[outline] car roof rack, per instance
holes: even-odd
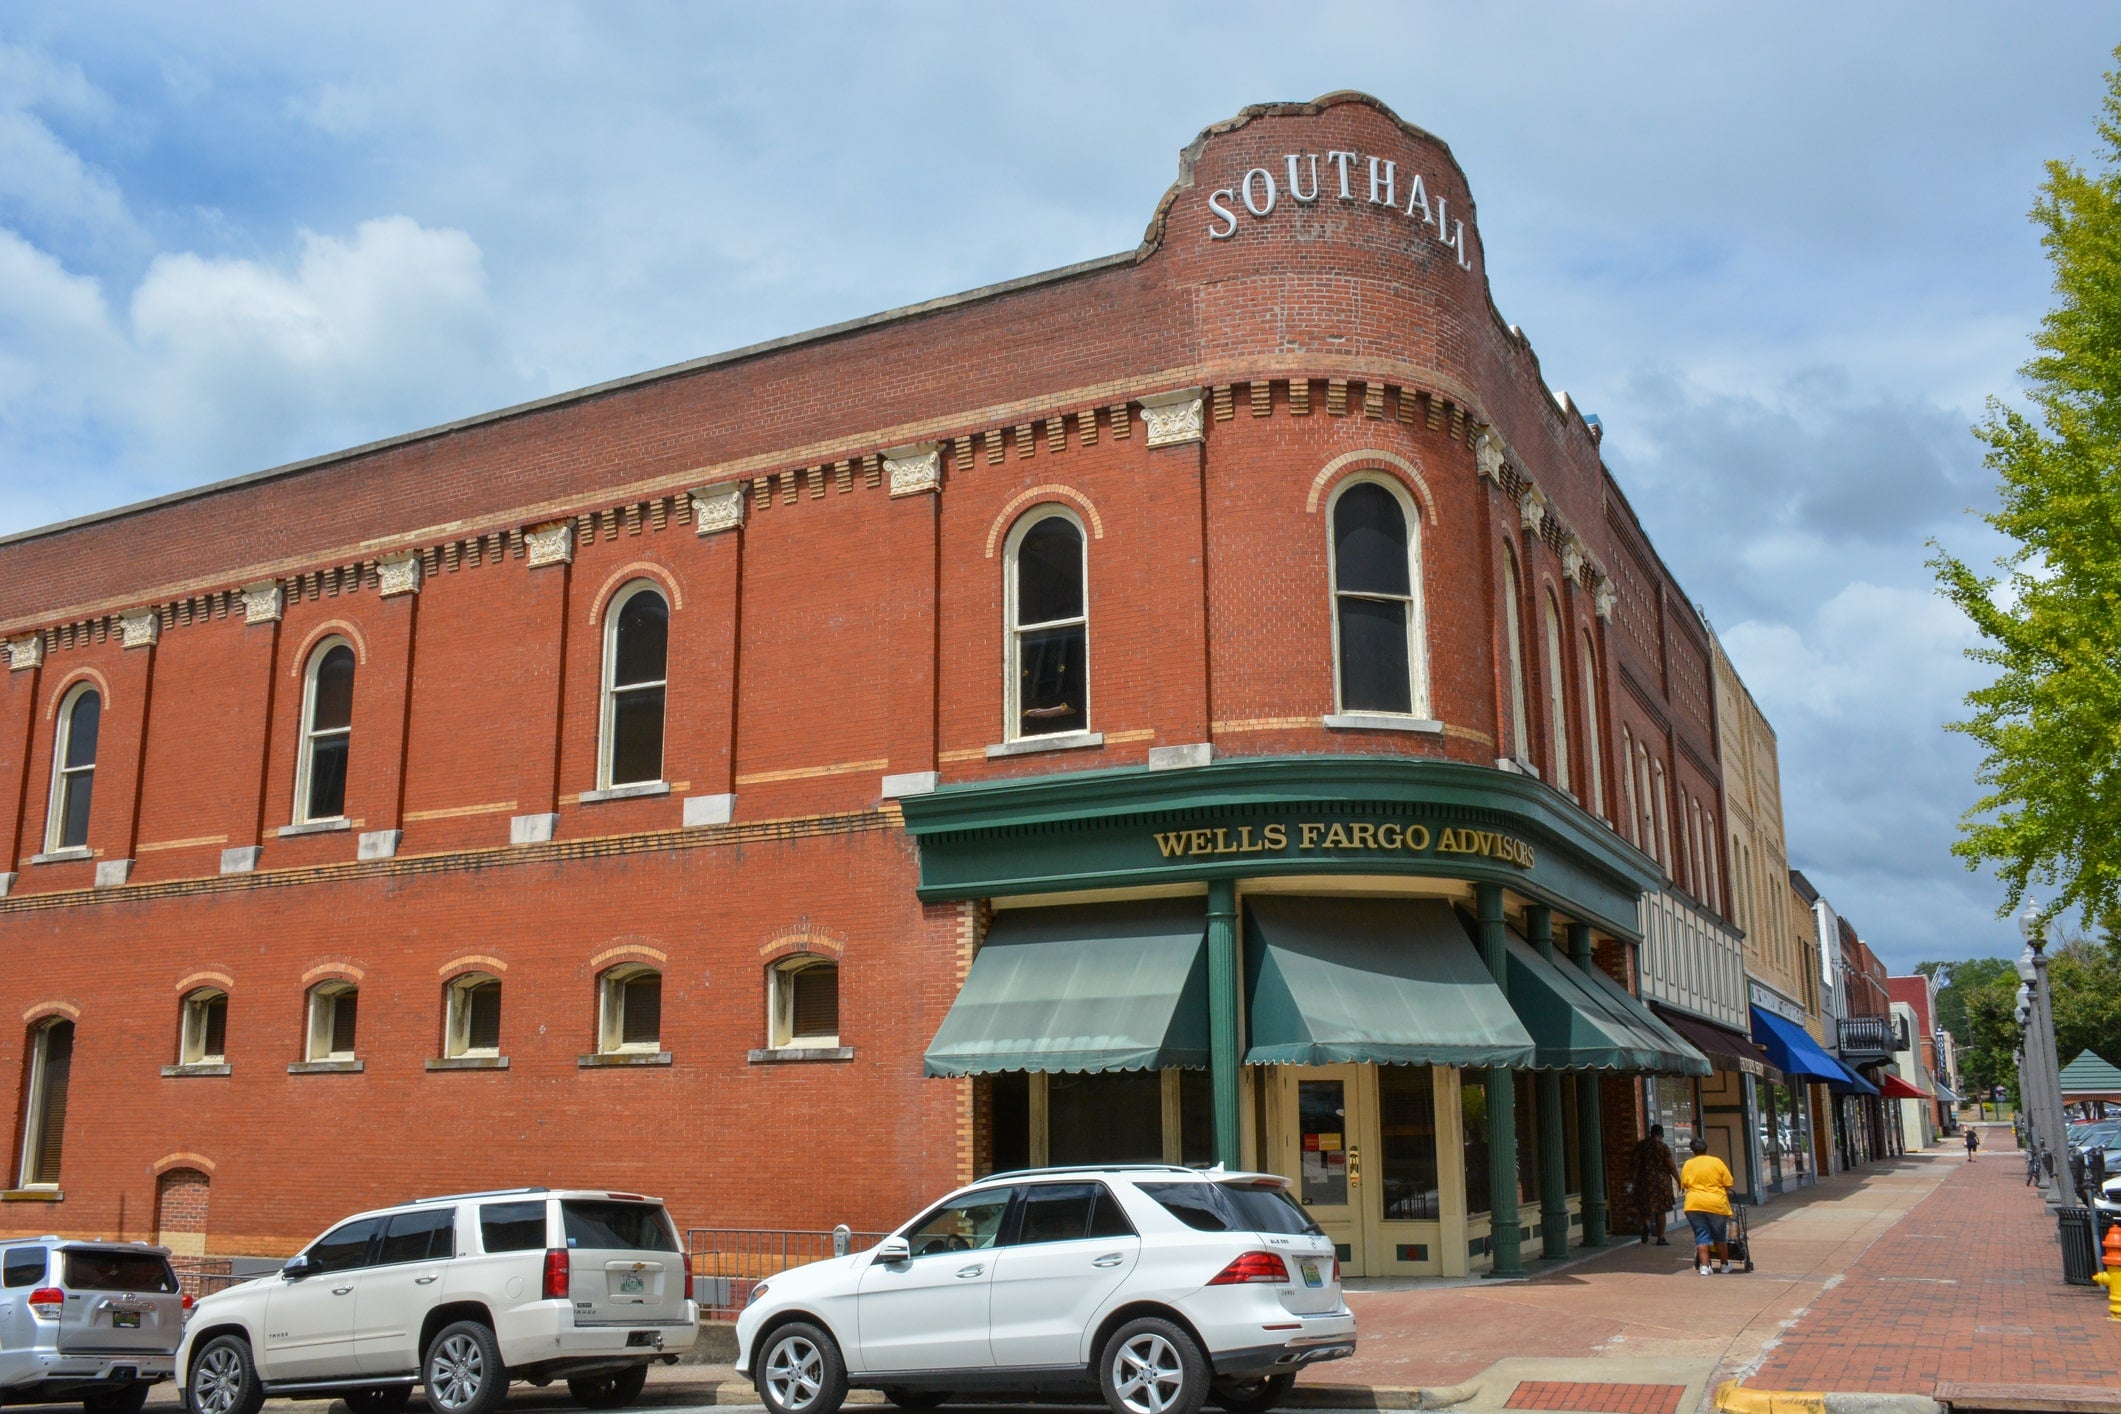
[[[1030,1168],[992,1173],[975,1181],[983,1183],[1006,1179],[1017,1179],[1037,1176],[1088,1173],[1123,1172],[1159,1172],[1178,1173],[1193,1176],[1205,1176],[1207,1170],[1172,1164],[1152,1163],[1108,1163]]]
[[[495,1197],[550,1193],[549,1187],[537,1186],[487,1190],[420,1197],[410,1201],[417,1203],[425,1203]]]

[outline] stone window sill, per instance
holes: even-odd
[[[749,1064],[772,1064],[798,1062],[845,1062],[854,1059],[854,1048],[842,1046],[829,1047],[813,1046],[751,1049],[747,1054]]]
[[[1389,731],[1431,735],[1443,735],[1446,726],[1440,720],[1383,713],[1355,712],[1328,714],[1321,719],[1327,729],[1346,730]]]
[[[504,1056],[459,1056],[455,1057],[431,1058],[425,1061],[425,1069],[430,1072],[442,1071],[505,1070],[509,1068],[509,1058]]]
[[[90,860],[93,856],[93,850],[84,846],[67,848],[33,855],[30,861],[33,865],[39,865]]]
[[[353,823],[343,816],[331,819],[293,824],[278,828],[277,835],[281,838],[291,838],[309,835],[348,831]]]
[[[672,1054],[667,1051],[652,1052],[618,1052],[582,1054],[578,1060],[578,1067],[582,1069],[668,1066],[672,1064]]]
[[[0,1202],[58,1203],[64,1201],[64,1192],[56,1188],[24,1188],[21,1189],[0,1190]]]
[[[673,788],[668,782],[657,781],[623,785],[582,792],[578,798],[580,804],[589,804],[615,800],[649,797],[668,796]]]
[[[1081,731],[1023,738],[988,746],[985,750],[985,757],[991,760],[1023,755],[1103,747],[1105,738],[1103,732]]]
[[[350,1073],[359,1073],[365,1071],[365,1062],[358,1059],[328,1059],[291,1063],[288,1067],[288,1073],[292,1075]]]
[[[231,1075],[231,1067],[225,1062],[172,1064],[161,1068],[161,1075],[166,1078],[223,1077]]]

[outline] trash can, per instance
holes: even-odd
[[[2094,1227],[2090,1210],[2082,1207],[2066,1207],[2058,1210],[2058,1229],[2063,1258],[2064,1278],[2068,1284],[2094,1286],[2093,1276],[2100,1270],[2098,1249],[2094,1236]]]

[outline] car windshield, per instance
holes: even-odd
[[[561,1205],[565,1238],[570,1248],[675,1252],[680,1250],[671,1224],[660,1205],[606,1200],[565,1200]]]
[[[158,1254],[105,1251],[67,1251],[65,1255],[65,1285],[76,1290],[91,1291],[174,1293],[179,1289],[168,1262]]]

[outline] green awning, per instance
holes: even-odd
[[[925,1073],[933,1078],[1006,1072],[1091,1072],[1206,1067],[1209,1053],[1204,900],[1191,898],[1001,911],[995,919],[952,1008],[925,1054]]]
[[[1590,983],[1592,990],[1603,998],[1610,1013],[1633,1025],[1657,1053],[1656,1063],[1646,1068],[1655,1073],[1708,1077],[1715,1069],[1705,1055],[1602,970],[1595,967],[1575,970],[1577,975]]]
[[[1264,897],[1247,899],[1245,911],[1250,1044],[1244,1060],[1253,1064],[1325,1064],[1346,1062],[1521,1067],[1531,1064],[1535,1046],[1448,905],[1438,900]]]
[[[1536,1044],[1533,1068],[1553,1070],[1609,1070],[1636,1073],[1659,1070],[1665,1052],[1651,1036],[1615,1013],[1581,969],[1566,961],[1549,961],[1512,930],[1507,939],[1510,1003]]]

